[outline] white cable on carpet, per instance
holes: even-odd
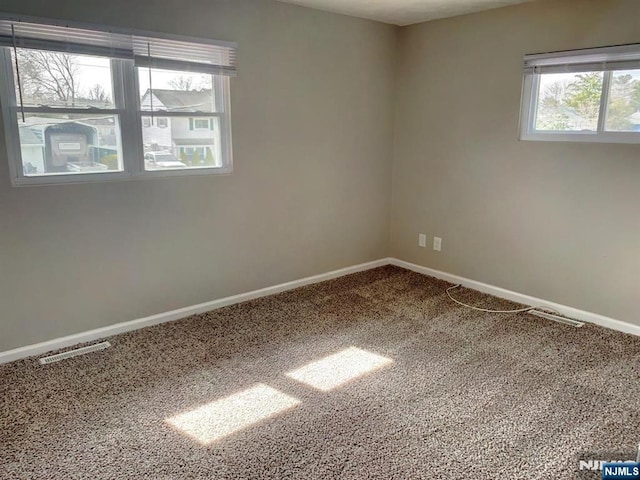
[[[446,289],[446,293],[451,300],[458,304],[467,308],[482,312],[491,313],[515,313],[528,312],[533,315],[561,323],[568,324],[575,327],[582,327],[584,322],[562,316],[559,312],[550,308],[542,307],[527,307],[519,309],[509,310],[494,310],[477,307],[467,304],[456,299],[451,296],[450,291],[462,286],[460,283]]]
[[[494,310],[481,308],[466,304],[452,297],[450,293],[451,290],[461,287],[461,283],[453,286],[446,289],[446,292],[450,299],[456,303],[465,307],[478,311],[489,313],[512,313],[527,312],[535,309],[535,307],[528,307],[519,309],[509,310]]]

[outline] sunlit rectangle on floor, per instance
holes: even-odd
[[[266,385],[258,384],[248,389],[170,418],[166,419],[169,424],[203,444],[208,444],[296,406],[301,401]]]
[[[392,359],[354,347],[350,347],[335,354],[323,358],[286,374],[289,377],[323,391],[329,391],[363,375],[367,374],[392,363]]]

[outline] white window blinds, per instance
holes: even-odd
[[[236,47],[235,43],[168,35],[160,35],[147,32],[132,31],[128,32],[100,26],[69,25],[49,20],[27,21],[5,17],[0,19],[0,46],[44,50],[101,56],[124,59],[134,59],[137,66],[189,71],[218,75],[236,76]]]
[[[579,50],[527,55],[524,58],[524,74],[530,74],[570,73],[602,71],[627,70],[640,69],[640,44],[627,45]]]
[[[133,35],[132,40],[132,49],[134,54],[136,66],[186,71],[219,75],[236,76],[236,49],[234,45],[217,43],[195,43],[173,38],[163,38]]]

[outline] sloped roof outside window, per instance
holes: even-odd
[[[172,112],[210,112],[215,110],[213,94],[211,89],[196,90],[188,91],[161,89],[153,88],[153,95],[161,102],[166,110]],[[150,94],[148,89],[144,96],[145,98]]]

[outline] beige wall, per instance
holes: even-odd
[[[121,0],[97,1],[3,0],[0,10],[234,41],[239,45],[239,76],[232,80],[232,122],[235,172],[229,176],[201,176],[112,183],[18,188],[10,188],[6,155],[0,147],[0,351],[235,294],[384,257],[388,254],[396,32],[395,27],[264,0],[193,0],[183,1]]]
[[[413,26],[399,31],[399,80],[393,182],[392,233],[392,255],[402,259],[637,324],[640,317],[640,145],[618,145],[518,142],[522,56],[529,53],[640,42],[640,2],[636,0],[544,0],[536,2]],[[418,232],[443,237],[443,252],[417,248]]]
[[[523,54],[640,41],[640,3],[635,0],[547,0],[413,26],[402,29],[264,0],[114,1],[63,2],[4,0],[2,11],[62,18],[236,41],[239,45],[239,77],[232,81],[232,117],[235,171],[232,176],[206,176],[86,185],[10,188],[4,149],[0,148],[0,351],[210,300],[387,256],[388,255],[638,324],[637,298],[640,284],[640,146],[520,142],[517,138]],[[417,247],[417,233],[444,237],[442,253]],[[391,158],[393,164],[393,202],[391,198]]]

